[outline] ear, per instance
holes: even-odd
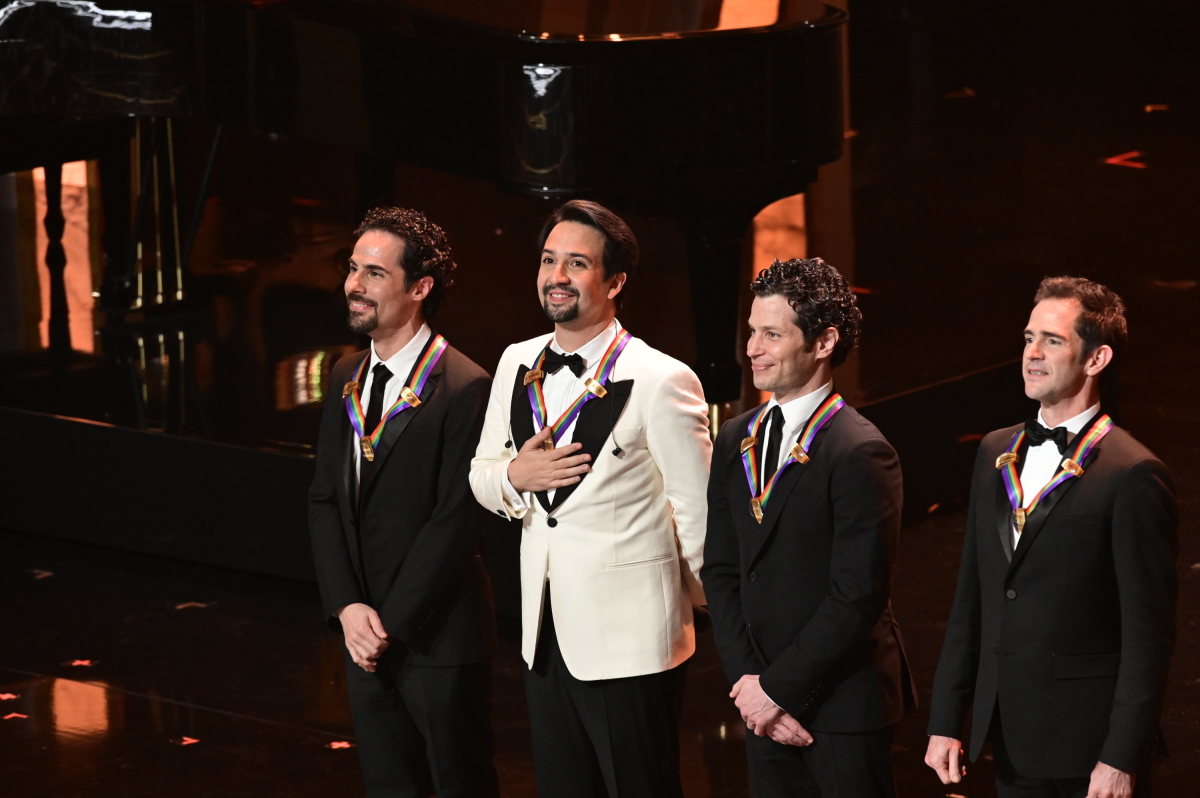
[[[1085,359],[1084,366],[1085,374],[1090,377],[1096,377],[1107,367],[1112,360],[1113,356],[1113,350],[1107,345],[1101,345]]]
[[[625,283],[627,278],[627,273],[621,272],[610,278],[611,284],[607,294],[608,299],[613,299],[619,294]]]
[[[813,341],[812,345],[815,350],[815,358],[819,360],[831,358],[840,337],[838,331],[835,327],[828,327]]]
[[[420,278],[412,284],[408,290],[411,298],[415,301],[423,301],[430,293],[435,282],[431,276],[426,275]]]

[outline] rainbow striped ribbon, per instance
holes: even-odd
[[[604,387],[610,377],[618,358],[625,347],[633,338],[623,327],[618,333],[599,362],[595,378],[590,378],[585,381],[586,388],[552,425],[552,437],[543,444],[547,450],[552,450],[570,425],[578,416],[584,404],[591,399],[604,397],[608,392]],[[543,349],[533,367],[526,375],[525,382],[538,433],[549,424],[549,415],[543,391],[545,349]]]
[[[1026,434],[1024,430],[1019,431],[1012,439],[1007,449],[996,459],[996,468],[1000,471],[1009,499],[1018,533],[1023,532],[1026,521],[1043,498],[1072,477],[1082,477],[1084,470],[1081,464],[1086,460],[1092,451],[1115,425],[1106,413],[1097,418],[1088,431],[1079,440],[1071,457],[1064,459],[1061,464],[1061,469],[1037,494],[1028,505],[1024,505],[1024,492],[1017,469],[1018,453]]]
[[[751,494],[751,510],[757,522],[762,523],[764,509],[779,479],[786,469],[795,463],[806,464],[810,459],[809,452],[816,435],[847,403],[839,394],[833,391],[813,414],[796,444],[791,449],[789,455],[776,471],[760,494],[756,494],[759,482],[759,467],[756,447],[759,429],[766,416],[769,405],[765,405],[748,425],[747,436],[741,443],[741,455]]]
[[[418,407],[421,403],[419,397],[433,370],[448,347],[448,341],[439,334],[432,334],[421,354],[409,385],[402,388],[399,399],[385,412],[374,431],[367,436],[365,429],[365,417],[360,396],[366,367],[371,358],[365,357],[359,367],[354,380],[344,387],[343,394],[350,421],[359,438],[363,456],[369,461],[373,461],[376,447],[389,420],[410,407]]]

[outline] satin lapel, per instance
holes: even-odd
[[[763,520],[761,524],[753,524],[758,528],[756,536],[751,538],[750,550],[751,554],[750,562],[754,561],[776,527],[783,510],[806,472],[811,469],[813,464],[811,460],[806,464],[794,463],[780,476],[772,492],[772,496],[763,510]],[[822,441],[831,428],[842,419],[836,416],[818,432],[809,451],[810,457],[814,459],[820,456]],[[745,512],[750,513],[749,504],[747,500]]]
[[[343,448],[342,455],[342,498],[345,502],[344,506],[351,507],[351,517],[357,517],[357,506],[353,499],[355,459],[359,451],[355,434],[345,407],[345,396],[342,401],[340,436]],[[348,372],[348,376],[353,376],[358,370],[364,359],[371,357],[369,348],[361,358],[357,360]],[[344,390],[344,386],[331,385],[330,390]]]
[[[519,365],[516,374],[510,412],[510,433],[514,453],[520,450],[529,439],[534,436],[535,432],[533,424],[533,412],[528,396],[528,388],[524,383],[524,379],[531,367]],[[544,509],[549,511],[550,505],[546,492],[535,493],[537,499]]]
[[[1011,563],[1013,559],[1013,510],[1000,468],[995,470],[995,481],[997,492],[997,530],[1001,546],[1008,562]],[[1018,475],[1020,471],[1020,463],[1024,462],[1029,448],[1029,441],[1025,438],[1018,450]]]
[[[1050,515],[1062,500],[1082,478],[1086,478],[1086,472],[1083,477],[1070,478],[1060,485],[1040,501],[1027,521],[1021,540],[1017,547],[1010,568],[1010,572],[1018,567],[1034,544],[1040,532],[1044,527]],[[1089,455],[1081,465],[1085,471],[1094,463],[1102,447],[1102,442]]]
[[[445,361],[444,356],[434,368],[429,378],[418,397],[423,402],[420,406],[408,408],[387,422],[376,450],[374,467],[361,487],[360,496],[364,501],[378,474],[383,468],[390,453],[406,428],[419,413],[435,391],[444,373]],[[406,385],[412,380],[411,372],[405,379]]]
[[[571,441],[583,444],[583,448],[577,454],[591,454],[591,463],[595,463],[601,455],[601,449],[610,435],[616,420],[620,417],[629,399],[634,382],[630,379],[606,384],[607,394],[602,398],[593,399],[584,404],[577,419]],[[547,510],[552,511],[562,505],[590,474],[584,473],[579,482],[556,490],[554,500]]]

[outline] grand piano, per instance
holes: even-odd
[[[710,403],[738,400],[743,383],[737,356],[744,237],[755,214],[772,202],[805,191],[821,165],[838,159],[843,141],[842,12],[811,0],[435,0],[0,0],[0,175],[45,167],[45,182],[51,379],[4,384],[0,404],[112,422],[94,425],[0,407],[2,436],[30,457],[20,479],[6,481],[7,526],[280,575],[310,576],[303,503],[312,462],[266,436],[303,441],[303,435],[262,434],[266,416],[301,418],[267,403],[260,419],[244,390],[225,417],[247,421],[239,434],[217,432],[213,404],[196,400],[197,320],[247,285],[237,274],[197,274],[198,230],[211,183],[238,132],[316,144],[351,156],[356,211],[391,199],[396,164],[497,185],[513,202],[587,197],[626,213],[676,224],[686,253],[696,369]],[[69,337],[57,164],[83,160],[94,164],[104,220],[96,305],[101,355],[81,364]],[[337,352],[328,347],[294,365],[313,384],[297,402],[318,400],[320,376]],[[88,400],[100,383],[121,409],[91,417],[47,398]],[[228,381],[237,390],[272,378],[241,374]],[[75,380],[81,369],[108,374],[99,383]],[[61,500],[58,484],[69,484],[72,501]],[[302,417],[312,441],[316,418]],[[231,323],[223,310],[213,325]]]
[[[159,234],[186,261],[205,181],[186,197],[173,185],[158,194],[172,213],[152,214],[151,156],[179,159],[166,127],[137,120],[211,121],[352,149],[359,159],[361,205],[388,198],[382,165],[397,160],[494,182],[515,193],[554,198],[589,197],[631,213],[677,219],[688,244],[698,374],[712,403],[738,399],[742,382],[735,354],[742,238],[754,214],[773,201],[802,192],[815,179],[817,167],[838,159],[843,142],[841,26],[846,14],[811,0],[736,3],[731,0],[519,0],[503,4],[474,0],[348,0],[164,1],[0,0],[0,173],[86,158],[99,161],[105,220],[105,264],[100,306],[117,323],[136,303],[134,260],[151,216],[174,219]],[[144,164],[129,163],[136,132]],[[186,262],[166,281],[186,280]]]

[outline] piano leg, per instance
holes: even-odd
[[[737,357],[743,250],[745,237],[753,220],[753,213],[732,213],[722,216],[681,221],[681,226],[687,242],[697,356],[694,367],[704,389],[706,399],[711,405],[734,401],[741,397],[742,367]]]

